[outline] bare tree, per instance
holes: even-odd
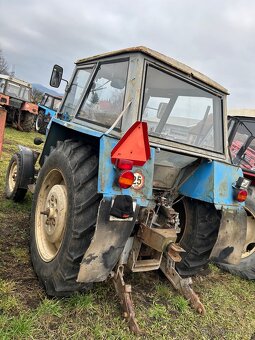
[[[3,74],[8,75],[9,73],[9,66],[7,61],[3,55],[2,50],[0,50],[0,74]]]
[[[34,103],[38,103],[42,100],[43,94],[42,92],[35,88],[33,88],[32,91],[32,102]]]

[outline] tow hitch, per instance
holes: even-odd
[[[119,296],[121,305],[124,313],[124,317],[131,331],[137,334],[143,333],[140,329],[136,320],[133,302],[131,292],[131,285],[125,283],[124,278],[124,265],[127,265],[131,271],[136,272],[155,270],[160,268],[172,285],[177,290],[188,300],[190,305],[200,314],[205,315],[205,309],[198,296],[192,288],[192,280],[190,277],[186,278],[182,278],[175,269],[175,263],[181,261],[180,253],[185,252],[185,250],[175,243],[177,236],[176,229],[172,228],[167,229],[157,228],[152,228],[142,223],[136,237],[129,238],[129,239],[118,264],[115,269],[111,274],[118,297]]]

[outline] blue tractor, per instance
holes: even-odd
[[[205,271],[210,259],[217,262],[236,265],[240,262],[246,238],[247,216],[244,207],[250,180],[244,178],[241,168],[231,164],[227,142],[226,89],[206,76],[175,60],[145,47],[134,47],[78,60],[57,115],[53,117],[41,155],[23,147],[12,158],[7,172],[6,197],[21,201],[29,187],[34,192],[31,216],[30,250],[34,270],[49,296],[66,296],[76,291],[84,291],[94,282],[101,282],[112,278],[125,312],[125,316],[132,331],[139,332],[133,309],[130,286],[124,282],[124,273],[127,268],[133,272],[142,272],[160,269],[176,289],[185,296],[199,313],[204,313],[204,307],[191,286],[191,276]],[[63,68],[55,64],[49,84],[59,87],[63,73]],[[40,168],[38,172],[34,165],[38,158]]]
[[[52,117],[54,117],[60,105],[62,98],[61,96],[56,96],[51,94],[45,93],[42,98],[41,102],[38,105],[38,114],[36,119],[35,126],[36,131],[42,134],[45,134],[46,132],[47,127]]]

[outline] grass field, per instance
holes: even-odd
[[[17,149],[17,145],[21,144],[32,147],[35,134],[20,132],[10,128],[6,128],[4,146],[0,162],[0,339],[132,339],[138,338],[129,333],[127,325],[123,319],[118,299],[111,282],[96,284],[88,294],[79,294],[63,299],[49,299],[40,286],[31,266],[29,252],[29,217],[32,195],[28,194],[23,204],[17,204],[4,198],[4,186],[6,169],[11,156]],[[190,308],[186,300],[176,292],[164,277],[157,272],[139,273],[126,276],[126,282],[131,283],[133,288],[133,297],[138,323],[145,332],[140,338],[153,339],[255,339],[255,315],[254,311],[255,289],[255,282],[243,280],[222,271],[210,264],[211,273],[207,276],[194,278],[194,289],[200,297],[207,311],[205,316],[200,316]]]

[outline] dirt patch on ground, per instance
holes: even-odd
[[[15,288],[14,293],[19,299],[23,306],[32,309],[37,307],[42,299],[45,295],[43,291],[39,285],[38,280],[34,272],[30,261],[29,250],[29,214],[17,212],[17,214],[14,213],[10,214],[1,214],[0,219],[0,230],[1,234],[0,247],[0,279],[5,281],[14,283]]]

